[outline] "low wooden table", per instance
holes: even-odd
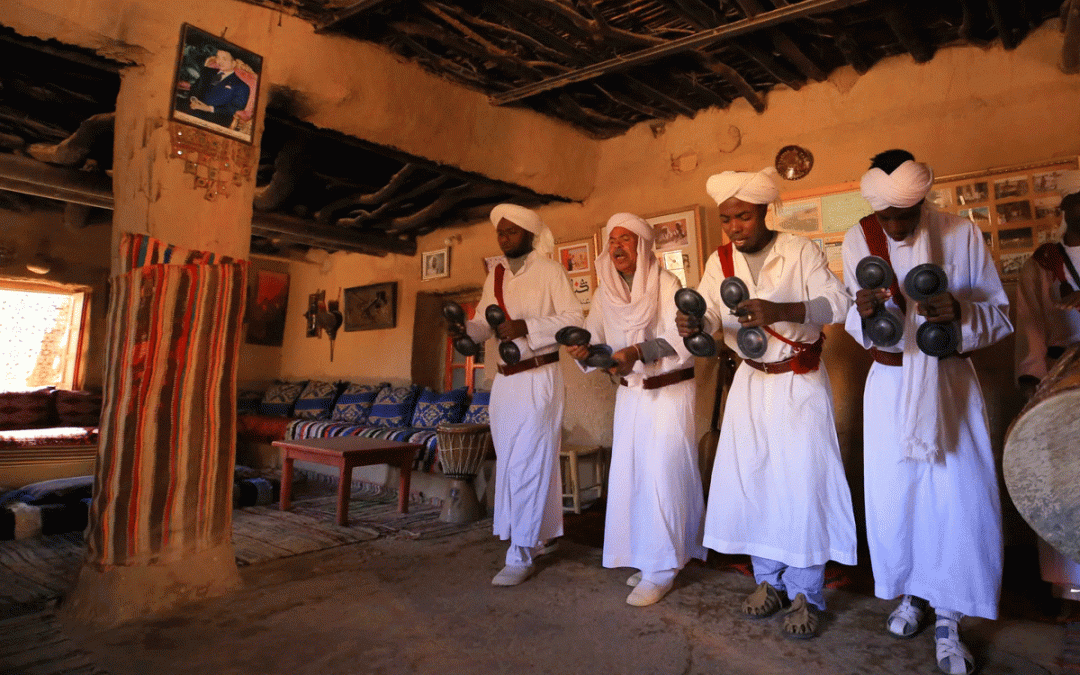
[[[279,441],[274,441],[272,445],[281,449],[283,467],[280,492],[280,510],[287,510],[290,506],[293,463],[297,460],[338,467],[339,471],[339,482],[337,500],[337,525],[347,526],[352,471],[354,467],[378,464],[390,464],[398,467],[401,473],[398,506],[398,513],[408,513],[409,494],[412,464],[416,452],[423,447],[419,444],[351,436],[341,437]]]

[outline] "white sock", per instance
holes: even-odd
[[[531,565],[533,560],[533,547],[529,547],[519,546],[511,544],[508,548],[505,560],[505,565],[524,567]]]

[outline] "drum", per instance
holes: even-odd
[[[1075,413],[1080,407],[1080,346],[1073,346],[1066,351],[1049,372],[1030,401],[1010,427],[1006,437],[1003,462],[1004,478],[1012,500],[1020,513],[1038,535],[1071,560],[1080,563],[1080,417]]]
[[[441,522],[462,524],[480,520],[482,509],[475,492],[472,482],[486,458],[490,456],[493,448],[489,424],[451,424],[441,424],[437,430],[440,463],[443,474],[451,479],[450,491],[440,515]]]

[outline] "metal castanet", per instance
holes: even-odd
[[[903,336],[903,320],[879,304],[873,315],[862,319],[863,331],[877,347],[895,346]],[[895,275],[889,263],[879,256],[870,255],[863,258],[856,266],[855,275],[860,288],[867,289],[890,288],[895,280]]]
[[[442,308],[442,314],[450,326],[459,327],[463,332],[466,319],[466,315],[463,308],[457,302],[449,301],[444,304]],[[480,345],[467,335],[461,335],[453,340],[454,349],[464,356],[470,357],[479,354]]]
[[[605,370],[617,365],[612,357],[613,351],[611,347],[605,344],[590,345],[591,339],[591,334],[588,330],[575,326],[567,326],[556,332],[555,338],[558,343],[567,346],[588,346],[588,355],[583,361],[584,365]]]
[[[1010,496],[1018,511],[1040,537],[1073,561],[1080,563],[1080,454],[1077,450],[1077,440],[1080,436],[1080,417],[1075,413],[1080,405],[1080,345],[1074,345],[1065,351],[1042,381],[1032,398],[1012,424],[1006,435],[1003,460],[1003,475]]]
[[[916,343],[920,350],[931,356],[942,358],[957,352],[961,343],[960,329],[957,322],[937,323],[926,322],[921,325],[916,334]],[[917,302],[924,302],[948,290],[948,277],[942,268],[932,263],[925,263],[912,268],[905,277],[904,285],[906,294]]]
[[[768,336],[761,327],[740,327],[736,335],[736,342],[739,349],[746,357],[753,359],[760,358],[766,352],[768,345]],[[744,281],[737,277],[728,277],[721,284],[720,290],[721,298],[726,306],[730,309],[733,315],[740,316],[745,312],[737,308],[739,304],[750,298],[750,292]]]
[[[675,292],[674,300],[678,310],[699,320],[699,329],[684,338],[684,345],[691,354],[701,357],[707,357],[715,355],[716,351],[715,339],[700,329],[700,321],[706,310],[706,301],[695,289],[683,288]]]
[[[520,348],[513,341],[507,340],[501,340],[498,349],[499,355],[506,364],[511,365],[518,363],[521,358]],[[508,319],[505,312],[498,304],[491,304],[485,310],[485,318],[494,331]]]

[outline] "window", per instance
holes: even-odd
[[[455,388],[467,387],[470,394],[474,392],[476,384],[483,382],[484,368],[485,343],[481,343],[479,352],[474,356],[466,357],[457,352],[453,347],[453,339],[448,337],[446,341],[444,391],[448,391]],[[462,302],[462,306],[468,319],[472,319],[475,315],[476,303]]]
[[[0,354],[0,391],[53,386],[58,388],[73,389],[78,377],[80,347],[84,325],[85,292],[30,282],[5,281],[0,284]]]

